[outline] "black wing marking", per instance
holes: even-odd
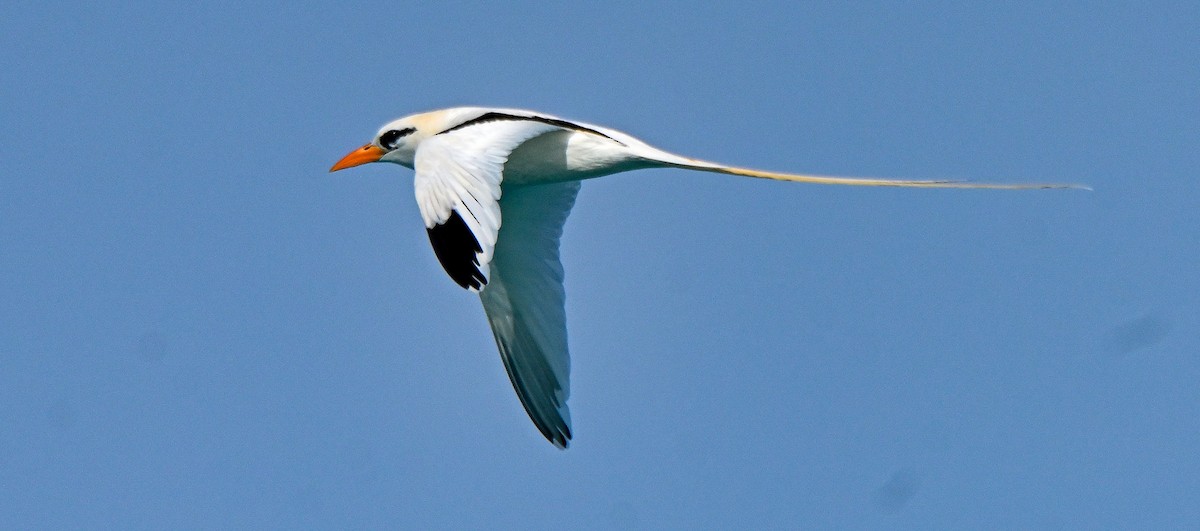
[[[444,130],[436,134],[443,134],[474,125],[502,120],[517,121],[531,121],[559,127],[566,129],[594,134],[624,145],[623,143],[597,130],[564,120],[539,116],[522,116],[499,112],[488,112],[480,116]]]
[[[449,218],[443,223],[427,229],[430,240],[436,256],[445,270],[454,281],[463,288],[472,288],[478,290],[487,284],[487,279],[480,269],[479,256],[483,249],[457,210],[452,210]]]

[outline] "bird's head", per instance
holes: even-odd
[[[348,154],[332,166],[331,172],[373,162],[390,162],[412,168],[417,145],[429,135],[429,126],[433,125],[426,115],[413,115],[393,121],[383,126],[370,142]]]

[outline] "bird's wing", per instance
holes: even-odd
[[[504,187],[502,196],[503,167],[512,151],[529,139],[564,128],[557,124],[523,120],[498,120],[457,127],[422,141],[416,152],[414,183],[418,205],[439,261],[454,280],[463,287],[479,292],[507,371],[520,400],[537,427],[554,445],[565,448],[571,436],[569,411],[567,407],[569,363],[566,334],[562,267],[557,249],[563,225],[577,194],[579,182]]]
[[[569,391],[569,357],[564,302],[563,269],[559,256],[559,242],[563,226],[580,186],[578,181],[506,187],[500,205],[504,221],[499,233],[491,266],[491,282],[481,291],[480,296],[507,371],[523,406],[541,433],[556,446],[565,449],[571,436],[570,417],[567,402]]]
[[[454,281],[464,288],[479,292],[488,282],[489,264],[493,255],[501,222],[500,199],[504,165],[512,151],[525,141],[545,133],[561,129],[555,125],[529,121],[494,121],[449,130],[422,141],[416,152],[414,162],[414,187],[417,203],[437,258]]]

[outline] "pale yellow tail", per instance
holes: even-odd
[[[696,170],[767,179],[807,183],[838,185],[931,188],[986,189],[1022,190],[1039,189],[1069,189],[1092,190],[1089,186],[1077,184],[1040,183],[977,183],[964,181],[942,180],[902,180],[805,175],[781,173],[742,168],[722,166],[714,164],[682,165],[681,166]]]

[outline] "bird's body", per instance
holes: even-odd
[[[525,110],[463,107],[412,115],[386,124],[370,143],[354,151],[335,164],[331,172],[369,162],[391,162],[415,169],[414,186],[418,206],[437,257],[454,282],[479,293],[506,369],[524,407],[542,434],[558,447],[565,447],[571,436],[567,404],[569,364],[559,243],[562,227],[577,195],[580,180],[642,168],[671,167],[797,182],[875,186],[1020,189],[1077,187],[1070,185],[983,184],[946,181],[915,181],[794,175],[732,167],[676,155],[657,149],[627,134],[603,127]]]

